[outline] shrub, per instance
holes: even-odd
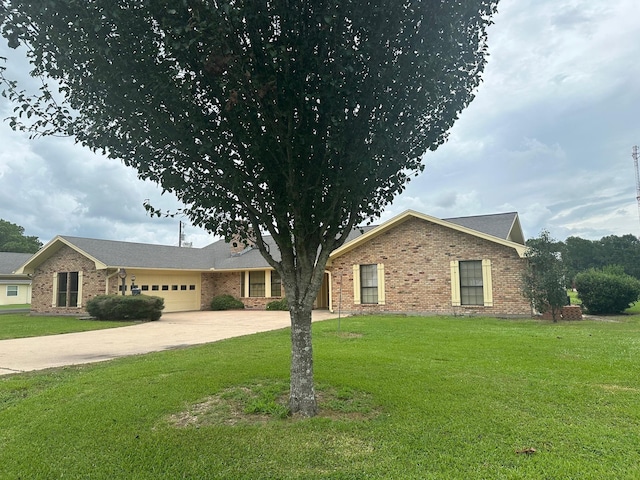
[[[289,310],[288,303],[286,297],[282,298],[282,299],[269,302],[266,306],[266,310],[277,311],[287,311]]]
[[[235,298],[231,295],[221,295],[213,298],[210,304],[211,310],[223,310],[240,309],[244,309],[244,304],[239,300]]]
[[[615,268],[606,268],[601,270],[591,269],[578,274],[575,278],[575,283],[579,298],[590,314],[621,313],[640,298],[640,281],[628,275],[619,273]]]
[[[160,297],[141,295],[130,296],[114,295],[100,295],[88,300],[86,307],[88,312],[91,316],[101,320],[148,320],[155,321],[160,318],[164,307],[164,299]]]

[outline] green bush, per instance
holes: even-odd
[[[213,298],[210,304],[211,310],[217,310],[215,311],[225,310],[240,309],[244,309],[244,304],[239,300],[235,298],[231,295],[221,295]]]
[[[160,318],[164,307],[164,299],[160,297],[141,295],[130,296],[114,295],[100,295],[91,299],[87,302],[86,309],[91,316],[101,320],[148,320],[155,321]]]
[[[266,306],[266,310],[277,311],[287,311],[289,310],[288,303],[286,297],[282,298],[282,299],[269,302]]]
[[[640,298],[640,281],[628,275],[620,273],[616,268],[605,268],[601,270],[591,269],[576,275],[575,282],[579,297],[589,313],[596,314],[608,314],[621,313]]]

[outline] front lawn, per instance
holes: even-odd
[[[10,305],[0,305],[0,312],[3,310],[9,310],[24,309],[28,309],[30,308],[30,304],[12,304]]]
[[[281,396],[286,388],[290,349],[288,329],[252,335],[206,345],[127,358],[95,364],[0,377],[0,478],[189,479],[573,479],[640,479],[640,316],[630,316],[618,321],[549,322],[534,320],[501,320],[481,318],[430,318],[382,316],[343,318],[338,333],[336,320],[314,324],[316,378],[322,397],[322,415],[312,419],[282,419]]]
[[[20,338],[78,332],[118,327],[134,324],[136,322],[81,320],[75,317],[61,316],[62,317],[48,316],[31,316],[26,313],[21,313],[17,314],[0,314],[0,340],[15,338]]]

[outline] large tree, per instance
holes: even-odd
[[[308,416],[316,414],[311,341],[311,309],[320,287],[327,258],[357,224],[375,219],[405,186],[409,177],[420,172],[423,153],[438,148],[460,112],[471,100],[486,60],[486,30],[498,0],[196,0],[172,1],[90,0],[24,1],[3,0],[0,15],[3,33],[12,48],[26,43],[34,74],[56,80],[61,97],[48,86],[32,97],[5,78],[7,95],[17,102],[18,114],[12,124],[36,134],[66,134],[137,169],[140,177],[157,182],[184,202],[184,212],[193,223],[228,238],[237,233],[252,240],[270,265],[281,275],[290,307],[292,347],[290,409]],[[269,251],[263,236],[271,234],[280,252]],[[21,120],[34,114],[37,120],[25,126]]]
[[[36,236],[24,236],[25,229],[18,225],[2,219],[0,219],[0,252],[36,253],[42,246],[42,244]]]

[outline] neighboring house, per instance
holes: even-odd
[[[26,253],[0,252],[0,305],[30,304],[31,300],[31,279],[28,275],[14,273],[33,255]]]
[[[442,220],[410,210],[378,226],[355,230],[347,242],[331,254],[315,307],[350,313],[392,312],[453,314],[458,315],[527,316],[532,313],[529,305],[520,292],[520,278],[524,265],[524,239],[517,213],[454,218]],[[132,284],[146,294],[165,297],[166,312],[207,309],[213,296],[230,294],[241,299],[247,308],[264,309],[267,303],[285,295],[280,278],[253,246],[220,240],[204,248],[194,249],[63,236],[58,236],[22,265],[20,272],[31,274],[33,282],[32,312],[46,314],[83,313],[87,300],[99,294],[131,294]],[[276,244],[271,244],[271,252],[277,252]],[[123,280],[118,273],[127,274]]]

